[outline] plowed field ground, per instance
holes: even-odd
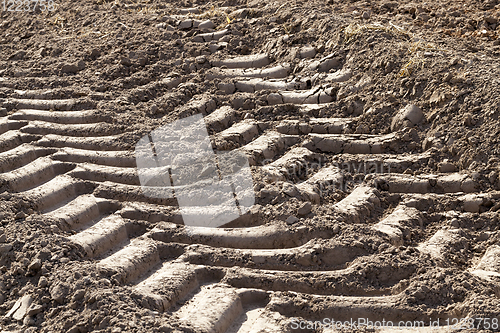
[[[274,332],[399,331],[389,328],[362,325],[375,321],[421,327],[420,331],[498,331],[500,323],[500,38],[500,5],[497,0],[416,2],[412,1],[209,1],[53,0],[46,11],[26,9],[6,0],[0,7],[0,332],[247,332]],[[218,228],[184,225],[182,208],[176,199],[150,196],[141,186],[135,148],[140,139],[160,127],[195,114],[202,114],[214,150],[244,152],[251,168],[255,203],[246,214]],[[358,326],[330,325],[336,322],[355,322]]]

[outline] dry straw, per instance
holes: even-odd
[[[218,30],[226,28],[226,27],[235,19],[227,14],[227,13],[220,9],[212,5],[211,9],[208,10],[201,14],[193,14],[192,16],[197,19],[207,19],[209,18],[221,16],[226,18],[226,22],[217,27]]]
[[[350,23],[344,30],[344,43],[350,43],[368,31],[382,31],[394,35],[401,35],[409,38],[413,38],[412,34],[401,27],[400,27],[390,22],[388,27],[378,23],[372,24],[368,24]],[[415,42],[409,43],[408,52],[411,56],[410,60],[402,67],[399,73],[399,76],[410,76],[414,71],[420,67],[422,69],[426,63],[423,54],[425,52],[447,51],[438,47],[434,44],[419,40]]]
[[[402,28],[390,23],[388,27],[378,23],[372,24],[368,24],[350,23],[344,30],[345,39],[344,40],[345,43],[349,43],[367,31],[374,30],[378,31],[382,31],[393,34],[398,35],[404,35],[408,37],[411,37],[410,33],[406,31]]]
[[[427,52],[446,51],[446,50],[438,47],[433,43],[426,42],[421,40],[414,42],[410,43],[408,49],[409,54],[413,56],[410,59],[402,68],[399,73],[399,77],[410,76],[417,68],[423,69],[425,64],[425,60],[423,56],[423,52]]]

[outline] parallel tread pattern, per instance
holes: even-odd
[[[340,189],[353,172],[345,173],[341,166],[359,163],[390,166],[386,172],[375,172],[365,177],[363,185],[350,189],[349,194],[329,207],[332,220],[342,221],[342,232],[331,226],[292,225],[297,221],[281,217],[272,223],[259,226],[254,213],[247,213],[251,226],[215,229],[184,226],[177,201],[173,198],[150,198],[141,189],[133,147],[121,141],[124,131],[94,108],[96,104],[85,99],[52,99],[52,91],[18,91],[5,102],[18,110],[0,121],[0,179],[12,192],[32,202],[36,210],[60,228],[72,231],[71,242],[83,249],[88,259],[95,260],[100,273],[130,287],[134,294],[142,297],[142,306],[177,316],[182,327],[201,332],[252,332],[253,326],[264,331],[287,331],[290,317],[311,315],[346,320],[358,317],[373,320],[411,320],[427,315],[423,309],[406,307],[403,281],[412,277],[416,269],[410,259],[402,257],[396,268],[385,261],[381,246],[413,247],[421,261],[440,267],[452,267],[447,257],[455,246],[469,243],[468,235],[460,228],[442,229],[415,243],[410,238],[425,229],[426,213],[419,206],[424,200],[419,194],[433,194],[460,200],[467,212],[487,202],[487,196],[476,195],[480,185],[467,173],[410,175],[406,172],[412,163],[429,161],[431,154],[401,155],[397,152],[407,143],[403,131],[384,134],[353,134],[348,128],[360,118],[321,117],[321,113],[335,98],[333,88],[312,84],[309,77],[297,79],[290,64],[273,63],[270,55],[261,53],[209,61],[208,80],[224,80],[218,88],[227,94],[265,92],[268,105],[292,105],[303,115],[313,115],[300,120],[270,121],[246,118],[235,106],[217,106],[208,95],[196,96],[179,108],[187,112],[196,110],[202,113],[215,147],[219,150],[237,150],[247,155],[254,176],[266,184],[282,183],[285,194],[318,212],[327,189]],[[492,244],[470,272],[481,279],[490,281],[500,276],[500,247]],[[179,14],[178,29],[189,30],[205,23],[188,16],[190,9]],[[380,285],[366,285],[363,274],[370,272],[369,259],[380,263],[376,275]],[[311,64],[309,70],[326,72],[335,67],[331,55]],[[195,35],[192,41],[206,43],[221,39],[229,30]],[[323,76],[324,81],[345,82],[353,73],[347,68]],[[384,207],[385,193],[402,195],[398,206]],[[176,75],[157,83],[174,89],[182,82]],[[347,233],[354,224],[360,229],[359,241]],[[312,170],[300,171],[313,164],[318,167]],[[301,301],[314,298],[314,304]]]

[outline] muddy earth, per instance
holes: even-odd
[[[276,332],[397,331],[380,325],[422,326],[433,332],[498,331],[500,323],[500,61],[500,4],[499,0],[415,2],[409,1],[262,1],[56,0],[47,2],[44,11],[6,1],[0,7],[0,332]],[[208,207],[180,204],[180,197],[151,194],[144,184],[135,146],[157,129],[198,114],[206,125],[205,139],[217,153],[235,152],[246,157],[251,181],[247,192],[254,201],[236,218],[214,221],[216,227],[184,223],[189,210],[194,216]],[[178,159],[186,157],[191,145],[178,149]],[[202,176],[214,171],[208,167],[200,170],[188,165]],[[216,193],[206,192],[207,201],[216,200]],[[244,184],[236,182],[232,189],[241,190]],[[184,179],[187,173],[166,180]]]

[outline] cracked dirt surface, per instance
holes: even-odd
[[[500,186],[499,105],[500,5],[496,0],[422,3],[409,1],[170,1],[56,1],[54,12],[0,12],[0,221],[0,332],[315,332],[354,331],[350,328],[297,327],[296,322],[322,320],[420,321],[439,320],[444,327],[430,331],[497,331],[500,318]],[[219,228],[185,226],[176,198],[150,197],[141,186],[134,148],[140,139],[155,129],[194,114],[202,114],[214,149],[221,151],[240,151],[248,157],[256,201],[248,213]],[[462,318],[470,320],[445,328],[444,324]]]

